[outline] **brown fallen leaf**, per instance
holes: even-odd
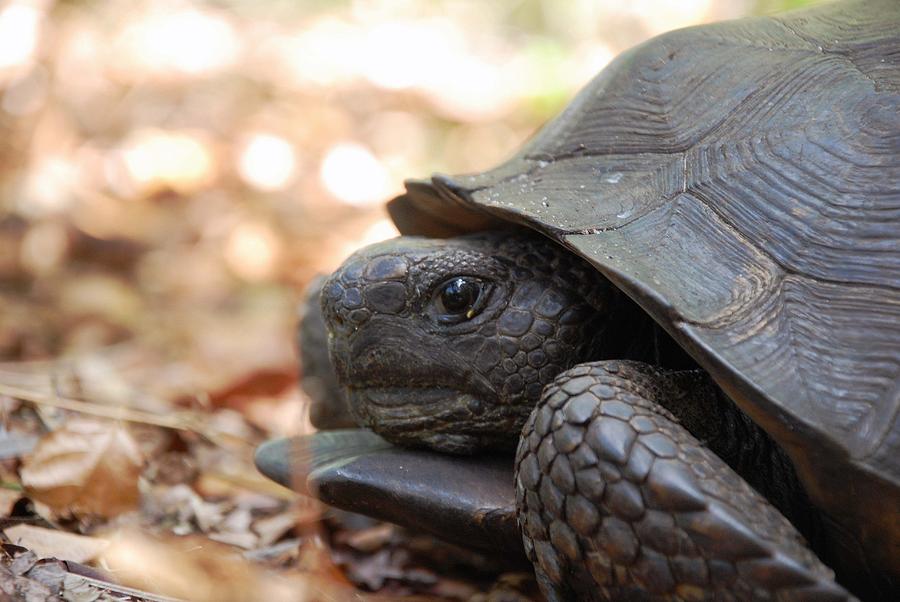
[[[23,497],[23,493],[12,489],[0,488],[0,518],[6,518],[10,516],[16,503]]]
[[[293,388],[297,381],[296,371],[292,365],[282,369],[260,369],[244,375],[238,380],[209,393],[209,401],[214,407],[235,409],[241,411],[245,405],[255,399],[276,397]]]
[[[35,580],[22,576],[13,574],[8,568],[0,565],[0,599],[5,600],[25,600],[29,602],[40,602],[51,601],[55,602],[60,600],[49,587]]]
[[[95,515],[110,517],[135,508],[139,502],[138,479],[142,469],[143,460],[136,442],[127,429],[119,423],[80,418],[69,419],[63,427],[43,437],[34,452],[26,458],[20,471],[21,481],[28,496],[45,504],[60,515]]]
[[[254,600],[302,602],[306,600],[348,600],[356,597],[352,587],[313,575],[279,574],[265,570],[246,560],[231,547],[198,537],[150,537],[138,531],[124,531],[112,540],[112,545],[103,553],[102,562],[125,584],[165,595],[203,602],[240,602]]]
[[[299,524],[303,522],[309,523],[315,520],[321,515],[318,508],[303,511],[298,508],[292,508],[288,510],[256,520],[252,526],[252,530],[259,536],[259,545],[264,546],[272,545],[282,537],[291,531]]]
[[[110,543],[105,539],[80,535],[52,529],[23,524],[4,529],[3,533],[12,543],[27,548],[40,557],[50,557],[84,563],[91,560],[98,556]]]
[[[389,523],[383,523],[370,528],[348,533],[345,537],[336,538],[336,541],[345,543],[356,550],[363,552],[370,553],[386,546],[394,536],[397,529],[395,526]]]

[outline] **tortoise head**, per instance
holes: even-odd
[[[397,443],[429,447],[444,452],[469,453],[488,448],[514,448],[521,427],[546,385],[561,371],[597,355],[614,290],[589,264],[540,236],[505,232],[480,234],[442,240],[405,236],[370,246],[353,254],[324,284],[321,297],[323,313],[329,332],[329,353],[340,383],[347,391],[352,413],[360,424]]]

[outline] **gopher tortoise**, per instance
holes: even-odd
[[[314,452],[287,452],[282,444],[261,449],[257,461],[264,471],[287,482],[286,457],[313,459],[306,486],[328,502],[480,543],[476,530],[495,534],[498,547],[509,546],[513,494],[524,547],[547,599],[788,599],[792,600],[891,599],[900,591],[900,101],[900,1],[838,2],[775,17],[753,18],[673,31],[620,55],[512,159],[486,173],[410,182],[388,211],[404,236],[357,251],[322,285],[321,308],[327,325],[331,361],[356,421],[380,434],[320,434]],[[515,460],[502,461],[502,451],[519,445]],[[400,451],[384,441],[431,451]],[[483,479],[510,481],[493,489]]]

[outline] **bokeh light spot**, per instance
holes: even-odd
[[[8,5],[0,11],[0,69],[5,69],[22,65],[30,61],[36,48],[38,36],[41,13],[37,8],[24,3],[15,2]]]
[[[123,30],[118,40],[117,54],[121,61],[123,74],[132,76],[141,74],[162,75],[172,74],[193,75],[207,74],[227,68],[235,62],[241,50],[240,43],[233,26],[229,21],[213,12],[190,9],[175,11],[161,9],[135,21]]]
[[[29,229],[23,241],[20,253],[20,260],[24,268],[35,274],[43,274],[51,272],[60,267],[66,255],[68,244],[68,238],[65,228],[60,223],[52,221],[38,223]]]
[[[373,204],[383,201],[390,192],[390,179],[387,169],[368,149],[357,143],[345,142],[333,146],[327,153],[321,165],[320,176],[325,187],[334,197],[346,203],[359,206]]]
[[[251,186],[264,191],[282,190],[290,184],[295,174],[297,163],[296,154],[292,145],[285,139],[274,135],[261,133],[251,136],[242,149],[238,163],[238,168],[241,178]]]
[[[249,281],[260,281],[269,278],[275,269],[281,254],[281,243],[277,236],[267,224],[256,222],[245,222],[236,226],[227,239],[224,250],[224,257],[229,267],[240,277]]]
[[[168,187],[185,194],[199,189],[207,185],[214,179],[215,163],[210,145],[199,136],[188,133],[148,129],[139,131],[132,135],[123,152],[123,157],[126,168],[132,180],[144,194],[151,194],[161,188]]]

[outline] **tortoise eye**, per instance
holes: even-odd
[[[447,281],[438,288],[436,296],[437,307],[443,321],[457,321],[463,319],[470,319],[479,313],[484,305],[484,283],[479,280],[468,277],[456,277]]]

